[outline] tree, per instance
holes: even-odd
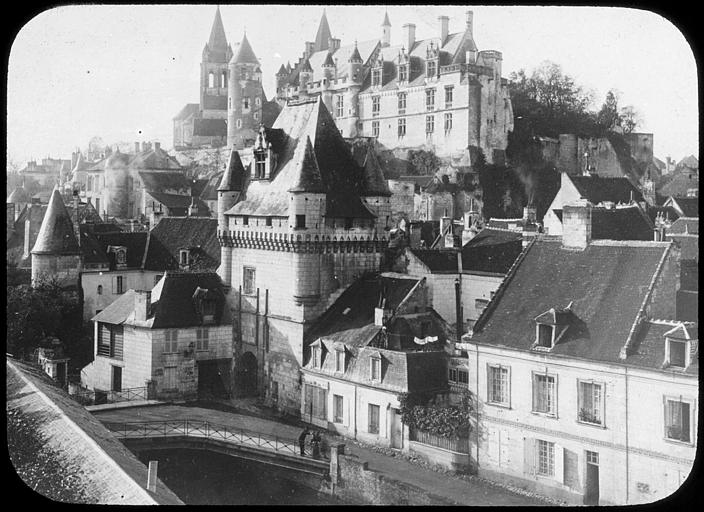
[[[624,133],[629,133],[633,132],[638,125],[640,125],[641,121],[639,113],[635,109],[631,104],[622,108],[620,112],[620,124],[622,128]]]
[[[604,131],[612,130],[621,124],[621,118],[618,105],[619,93],[613,90],[609,90],[606,96],[605,101],[597,115],[597,122]]]
[[[424,176],[429,175],[434,175],[440,167],[441,163],[440,159],[436,156],[434,152],[425,150],[411,150],[408,154],[408,159],[411,165],[411,169],[408,171],[412,171],[414,175]]]

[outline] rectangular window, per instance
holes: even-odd
[[[690,443],[692,438],[691,433],[691,419],[690,415],[691,411],[690,403],[682,401],[681,399],[671,399],[667,398],[665,401],[665,438],[672,440]]]
[[[401,65],[403,66],[399,66],[399,82],[403,82],[408,80],[408,69],[407,65]]]
[[[336,96],[336,117],[343,117],[344,113],[344,95],[340,94]]]
[[[427,89],[426,92],[426,107],[428,111],[430,111],[434,110],[435,106],[435,89]]]
[[[432,134],[434,131],[434,121],[435,117],[431,115],[430,116],[426,116],[426,134]]]
[[[311,349],[311,358],[312,364],[314,368],[320,368],[320,347],[318,346],[312,346]]]
[[[447,86],[449,87],[445,87],[445,108],[450,108],[452,107],[453,99],[453,87],[451,86]]]
[[[446,113],[444,117],[444,128],[445,132],[447,132],[451,131],[453,123],[453,118],[452,113]]]
[[[335,371],[338,372],[344,372],[345,368],[345,354],[344,350],[337,350],[336,353],[336,364]]]
[[[342,396],[338,395],[333,395],[333,423],[343,423],[343,411],[344,401]]]
[[[598,465],[599,463],[599,456],[598,452],[588,451],[587,449],[586,454],[586,462],[590,464]]]
[[[265,224],[267,227],[271,227],[273,225],[272,221],[272,217],[266,217],[265,220]]]
[[[379,434],[379,429],[380,406],[373,404],[368,404],[368,432],[374,434]]]
[[[249,216],[246,215],[242,217],[242,224],[246,226],[250,225],[249,224]]]
[[[537,440],[536,447],[537,445],[537,474],[543,476],[549,476],[551,477],[555,475],[555,454],[554,443],[542,440]]]
[[[379,381],[381,378],[381,359],[377,357],[371,357],[370,360],[370,376],[372,381]]]
[[[115,276],[113,283],[113,293],[118,294],[123,294],[125,290],[124,289],[124,280],[123,276]]]
[[[455,368],[449,368],[448,375],[448,380],[452,383],[456,383],[457,381],[457,369]]]
[[[578,399],[578,419],[582,422],[598,425],[602,425],[603,396],[601,384],[590,382],[586,382],[578,381],[579,392]]]
[[[405,136],[406,134],[406,120],[405,118],[403,119],[399,119],[398,122],[398,137],[400,138]]]
[[[306,225],[306,216],[304,215],[296,215],[296,219],[295,228],[298,229],[305,229]]]
[[[556,415],[556,403],[555,380],[555,376],[543,374],[533,373],[533,412],[544,413],[542,414]]]
[[[510,405],[509,382],[509,369],[502,366],[488,366],[488,402],[496,404],[508,406]]]
[[[378,138],[379,136],[379,121],[372,121],[372,136]]]
[[[406,93],[398,93],[398,113],[402,115],[403,114],[405,114],[407,97]]]
[[[327,420],[326,411],[327,413],[327,390],[308,384],[304,384],[304,412],[306,419],[313,417],[323,420]]]
[[[174,330],[167,330],[164,334],[164,353],[174,353],[178,352],[178,331]]]
[[[249,110],[250,106],[250,99],[248,96],[244,96],[242,102],[244,111],[245,110]]]
[[[188,265],[189,261],[189,251],[187,250],[180,250],[180,265]]]
[[[538,324],[538,338],[537,342],[538,346],[549,348],[552,348],[553,332],[553,326],[545,324]]]
[[[271,392],[271,396],[273,401],[278,401],[278,393],[279,389],[278,382],[276,381],[272,381]]]
[[[374,69],[372,73],[372,86],[378,86],[382,85],[382,70],[380,69]]]
[[[261,179],[265,178],[266,170],[266,152],[262,151],[254,152],[255,166],[255,178]]]
[[[243,293],[247,295],[254,295],[255,291],[256,272],[254,268],[248,267],[243,267]]]
[[[206,328],[199,328],[196,332],[197,336],[196,345],[197,350],[207,351],[209,347],[208,348],[209,342],[209,330]]]
[[[687,366],[686,349],[687,343],[684,341],[673,340],[669,339],[668,341],[669,345],[669,365],[673,367],[685,368]]]
[[[427,77],[430,78],[436,76],[437,68],[437,63],[434,61],[428,61],[427,64]]]
[[[373,116],[378,116],[380,111],[380,97],[378,96],[374,96],[376,97],[372,97],[372,112]]]
[[[177,372],[177,367],[165,367],[164,370],[163,389],[178,389]]]

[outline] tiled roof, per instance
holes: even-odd
[[[182,170],[180,164],[176,161],[174,157],[170,156],[167,152],[160,148],[153,148],[139,153],[132,158],[130,162],[130,167],[134,169],[155,170]],[[110,160],[105,166],[110,166]]]
[[[506,274],[522,250],[522,235],[519,233],[496,230],[486,228],[481,231],[462,248],[462,265],[464,271],[476,271]]]
[[[198,113],[200,106],[198,103],[190,103],[185,105],[173,119],[176,120],[181,120],[186,119],[194,114]]]
[[[457,250],[447,249],[427,249],[409,248],[408,250],[416,257],[427,267],[432,271],[448,271],[457,272],[458,266]]]
[[[135,290],[128,290],[99,313],[90,319],[95,322],[102,322],[115,325],[123,324],[134,311],[135,307]]]
[[[31,252],[34,254],[60,254],[67,255],[80,254],[80,249],[74,231],[70,215],[57,188],[55,188],[51,196],[47,210],[43,220],[34,246]]]
[[[597,175],[595,176],[570,176],[569,178],[573,183],[582,197],[586,199],[595,205],[602,202],[607,201],[618,203],[629,203],[632,199],[636,201],[644,201],[641,193],[626,177],[602,177]]]
[[[165,217],[150,231],[148,248],[144,266],[145,270],[154,270],[159,271],[179,269],[180,249],[190,249],[190,254],[193,261],[189,268],[196,271],[216,271],[220,263],[220,247],[217,237],[217,219],[198,217]]]
[[[204,178],[195,178],[189,180],[190,182],[191,195],[203,198],[202,197],[203,193],[208,184],[211,180]]]
[[[209,207],[199,198],[190,196],[173,194],[160,193],[148,191],[148,195],[152,197],[156,201],[171,209],[188,209],[194,200],[197,210],[197,216],[209,216]]]
[[[289,191],[299,184],[306,169],[306,140],[310,139],[324,189],[327,195],[327,215],[339,217],[353,217],[374,218],[372,214],[362,202],[359,196],[362,192],[363,178],[363,169],[356,164],[349,148],[337,129],[334,121],[321,100],[317,98],[311,101],[289,104],[284,108],[271,129],[267,129],[267,134],[277,135],[281,140],[271,143],[278,159],[272,179],[265,181],[253,180],[247,185],[245,199],[229,210],[227,214],[274,216],[288,216]]]
[[[591,244],[583,251],[564,250],[560,241],[538,240],[529,247],[514,274],[509,277],[502,292],[497,295],[479,320],[479,326],[470,342],[530,350],[535,340],[535,318],[552,308],[565,308],[572,302],[570,309],[580,324],[569,329],[550,353],[592,360],[620,362],[619,354],[627,339],[650,284],[669,245],[664,243],[622,242]]]
[[[653,224],[646,214],[640,208],[638,204],[623,207],[619,206],[614,208],[610,208],[596,207],[592,208],[592,239],[597,240],[605,239],[612,240],[640,240],[647,241],[653,239]],[[556,208],[554,211],[559,219],[562,220],[562,210]]]
[[[269,128],[273,126],[278,116],[281,111],[281,106],[274,100],[263,102],[262,109],[262,123],[265,127]]]
[[[694,189],[699,190],[699,183],[698,174],[690,171],[678,169],[673,172],[663,176],[656,186],[656,190],[659,196],[663,197],[678,196],[686,196],[689,190]]]
[[[699,197],[673,197],[672,199],[682,212],[682,216],[687,217],[698,217],[698,213]]]
[[[647,205],[647,210],[646,212],[651,222],[655,222],[656,218],[660,215],[665,219],[669,219],[671,221],[675,221],[680,216],[678,212],[671,206]]]
[[[180,171],[139,171],[138,175],[141,180],[143,185],[147,192],[155,192],[160,193],[167,189],[181,190],[185,192],[189,191],[191,184],[186,176]]]
[[[698,235],[698,218],[692,218],[680,217],[673,223],[670,228],[666,230],[666,234],[682,234],[686,233]]]
[[[131,268],[141,268],[147,245],[147,232],[113,232],[111,233],[95,233],[93,236],[111,263],[111,270],[114,270],[116,263],[113,256],[108,252],[109,246],[122,246],[126,248],[126,267]]]
[[[152,293],[153,328],[165,328],[194,327],[202,324],[197,311],[194,296],[197,288],[208,290],[208,294],[216,301],[215,314],[215,325],[222,325],[231,322],[229,310],[225,302],[225,297],[219,276],[213,272],[193,273],[195,272],[179,273],[167,272],[160,283],[161,289],[159,294]]]
[[[319,319],[314,324],[306,335],[306,339],[312,341],[320,337],[344,343],[350,346],[362,346],[371,340],[378,332],[380,328],[374,325],[374,312],[383,294],[386,299],[386,309],[395,310],[413,288],[419,283],[420,279],[399,276],[393,277],[381,276],[364,276],[351,285]]]
[[[416,190],[423,189],[429,185],[435,177],[435,175],[430,175],[428,176],[401,176],[395,180],[399,181],[413,183]]]
[[[688,156],[683,158],[677,165],[678,166],[684,166],[688,167],[692,169],[698,169],[698,160],[694,155],[690,155]]]

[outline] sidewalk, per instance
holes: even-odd
[[[358,444],[353,440],[341,438],[325,433],[328,439],[338,441],[345,444],[345,453],[367,462],[369,469],[381,473],[386,477],[407,483],[449,499],[460,505],[484,506],[543,506],[552,504],[536,497],[519,494],[472,476],[456,476],[430,470],[406,460],[399,455],[395,457],[383,454]],[[215,408],[187,405],[158,405],[143,407],[99,410],[92,413],[102,422],[129,422],[189,419],[205,421],[226,425],[232,428],[242,428],[286,439],[296,440],[303,427],[308,425],[298,420],[287,419],[286,423],[272,411],[254,407],[250,402],[245,403],[246,410],[241,413],[242,407],[233,407],[233,404],[212,404]]]

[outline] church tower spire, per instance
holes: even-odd
[[[218,5],[210,34],[208,45],[211,50],[217,50],[226,51],[228,46],[225,32],[221,16],[220,10]]]
[[[324,9],[318,29],[315,41],[314,43],[313,52],[316,52],[324,50],[328,50],[330,46],[330,40],[332,37],[327,18],[325,9]]]

